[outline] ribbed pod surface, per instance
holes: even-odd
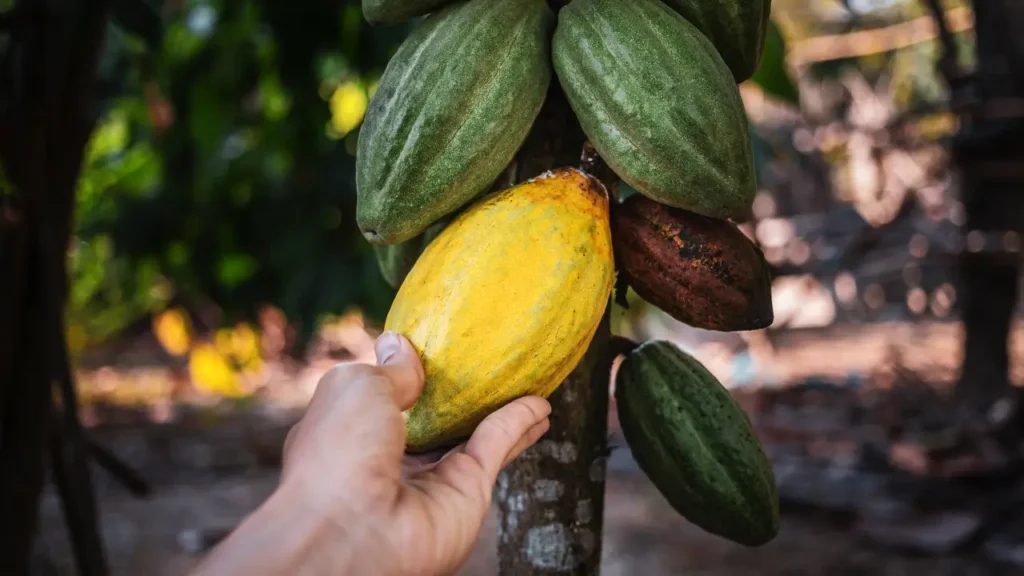
[[[670,342],[652,341],[643,344],[627,356],[620,366],[616,381],[616,403],[623,434],[639,466],[675,510],[706,531],[748,546],[762,545],[775,537],[779,527],[778,497],[773,471],[746,415],[729,393],[703,365]]]
[[[528,133],[544,101],[551,77],[550,39],[555,19],[545,0],[472,0],[452,3],[427,17],[424,23],[410,35],[388,65],[369,106],[359,137],[356,168],[358,226],[370,242],[377,244],[396,244],[419,235],[431,224],[465,204],[490,186],[508,165]]]
[[[489,195],[460,214],[426,249],[402,284],[384,326],[405,335],[420,354],[425,370],[425,388],[416,405],[407,412],[407,446],[419,452],[463,440],[486,415],[513,399],[532,394],[548,397],[578,364],[593,337],[609,301],[614,275],[607,193],[601,183],[576,170],[566,169],[550,173],[518,186]]]
[[[734,77],[713,45],[700,31],[660,0],[575,0],[561,10],[552,48],[554,67],[572,107],[592,144],[612,169],[637,191],[659,202],[716,218],[740,217],[749,210],[756,188],[747,119]]]
[[[696,27],[710,39],[732,72],[737,82],[742,82],[750,78],[758,69],[763,52],[771,8],[771,0],[662,0]]]

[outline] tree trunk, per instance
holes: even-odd
[[[961,109],[962,129],[953,145],[953,160],[960,174],[967,217],[965,233],[977,232],[1024,231],[1024,197],[1019,193],[1024,181],[1024,107],[1024,71],[1017,66],[1020,42],[1017,38],[1024,14],[1019,8],[1009,9],[1018,0],[986,0],[973,2],[976,24],[977,65],[973,76],[965,85],[971,101],[960,103],[958,80],[953,77],[954,107]],[[958,404],[975,413],[986,410],[994,402],[1010,395],[1008,337],[1016,302],[1020,264],[1018,254],[1001,253],[1001,246],[986,246],[983,252],[965,251],[959,262],[959,279],[965,335],[965,357],[955,394]]]
[[[10,84],[0,86],[0,158],[10,189],[0,191],[0,367],[0,525],[0,574],[28,574],[44,477],[44,458],[50,439],[54,384],[65,379],[63,313],[67,287],[66,262],[79,169],[85,145],[95,121],[94,99],[96,68],[106,28],[107,12],[105,1],[88,2],[20,0],[10,21],[11,39],[0,79]],[[84,537],[97,543],[95,522],[89,502],[78,500],[68,509],[78,521],[92,524]],[[80,447],[73,442],[59,451],[68,471],[77,474],[83,469]],[[87,476],[70,479],[69,489],[91,498]],[[98,574],[105,570],[101,553],[86,552]]]
[[[550,398],[552,409],[550,432],[501,473],[495,491],[499,509],[498,565],[501,576],[535,574],[570,575],[597,575],[600,566],[607,448],[607,420],[611,363],[609,348],[610,331],[609,312],[606,312],[595,338],[581,363]],[[523,181],[550,169],[579,165],[585,137],[559,86],[555,80],[534,129],[518,156],[518,181]]]

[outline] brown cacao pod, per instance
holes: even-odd
[[[774,321],[769,267],[759,248],[729,221],[704,216],[658,203],[637,193],[628,198],[613,211],[612,222],[616,262],[629,284],[639,296],[681,322],[699,328],[718,331],[742,331],[767,328]]]

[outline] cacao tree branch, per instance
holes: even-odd
[[[605,473],[607,457],[607,426],[609,378],[613,356],[609,354],[610,316],[607,312],[582,362],[550,398],[553,409],[549,433],[501,473],[495,491],[495,500],[499,507],[498,571],[501,576],[519,576],[538,573],[558,575],[597,575],[600,567]],[[549,169],[579,164],[584,141],[582,131],[557,82],[553,81],[544,107],[518,157],[519,180],[524,181]],[[594,170],[594,166],[583,166],[586,171]],[[606,187],[615,182],[603,181]]]
[[[149,496],[153,489],[151,485],[139,472],[128,465],[107,448],[101,445],[94,439],[83,435],[83,444],[90,457],[99,467],[103,469],[122,485],[129,493],[137,498],[143,498]]]
[[[51,459],[54,479],[58,489],[78,571],[82,576],[107,574],[107,563],[99,532],[96,504],[83,431],[78,415],[79,406],[63,330],[63,322],[59,322],[54,334],[58,336],[55,348],[56,362],[59,366],[58,381],[61,402],[59,408],[51,394],[51,403],[54,420],[50,444]]]
[[[847,58],[856,58],[906,48],[918,44],[932,41],[939,37],[935,21],[931,16],[923,16],[886,27],[841,34],[824,35],[803,40],[791,46],[787,59],[791,65],[799,67],[815,63]],[[973,28],[974,24],[971,10],[967,8],[954,8],[945,13],[944,22],[948,23],[948,31],[952,34],[964,32]]]

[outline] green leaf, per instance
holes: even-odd
[[[799,92],[785,65],[785,55],[786,51],[785,40],[775,21],[770,21],[767,30],[764,51],[760,67],[751,79],[753,83],[761,87],[764,92],[768,95],[799,106]]]
[[[112,0],[111,6],[113,18],[124,31],[132,35],[137,36],[146,42],[151,52],[159,52],[163,41],[163,21],[158,9],[150,0]]]
[[[218,278],[223,285],[229,288],[234,288],[252,276],[258,268],[258,263],[252,256],[245,254],[228,254],[219,259],[218,265]]]

